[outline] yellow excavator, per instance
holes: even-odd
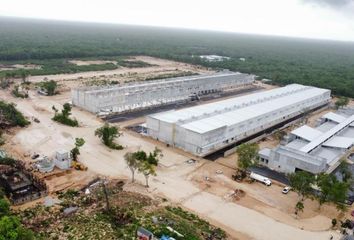
[[[86,171],[88,168],[83,164],[77,161],[72,161],[72,168],[73,168],[80,171]]]

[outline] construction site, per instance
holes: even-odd
[[[113,113],[119,113],[160,106],[173,103],[185,101],[198,100],[201,96],[226,91],[234,91],[248,86],[254,82],[254,76],[245,74],[229,72],[225,71],[211,74],[205,74],[197,76],[192,76],[139,82],[131,84],[127,84],[116,86],[90,87],[85,87],[72,90],[72,103],[77,106],[101,116]]]
[[[341,235],[338,229],[331,228],[332,218],[343,219],[350,217],[350,213],[339,212],[333,204],[327,204],[319,210],[317,202],[308,198],[304,201],[305,209],[301,214],[294,216],[294,207],[299,199],[295,191],[283,194],[284,183],[272,178],[272,172],[294,172],[301,164],[295,161],[321,161],[313,172],[327,171],[339,159],[353,154],[353,113],[348,110],[344,113],[333,109],[333,100],[330,90],[297,84],[280,87],[257,80],[254,75],[225,71],[218,72],[198,66],[145,56],[138,56],[134,58],[150,63],[149,67],[96,72],[41,76],[31,76],[28,80],[34,84],[44,78],[58,82],[59,95],[45,96],[38,94],[34,87],[28,90],[28,99],[15,98],[8,90],[0,90],[0,98],[15,103],[17,107],[32,123],[24,128],[15,128],[3,134],[6,142],[1,148],[13,157],[23,162],[28,170],[21,174],[2,172],[2,184],[8,186],[8,194],[21,188],[13,188],[13,176],[22,176],[22,182],[36,186],[35,194],[14,204],[26,203],[25,207],[39,203],[44,204],[44,195],[56,199],[58,192],[78,188],[86,198],[91,192],[86,190],[98,176],[108,181],[119,179],[125,182],[124,191],[146,195],[152,199],[171,204],[192,212],[227,233],[227,239],[249,240],[254,239],[270,240],[329,239],[339,240]],[[270,171],[271,186],[249,181],[239,182],[233,180],[238,161],[237,146],[244,142],[256,142],[260,148],[260,164]],[[144,174],[137,174],[135,183],[130,182],[131,172],[126,163],[125,154],[141,150],[151,153],[156,147],[161,150],[162,156],[156,169],[156,175],[150,175],[149,188],[144,187],[145,178]],[[109,116],[120,117],[119,121],[112,121],[110,126],[118,126],[122,134],[115,141],[122,146],[122,150],[110,150],[95,135],[95,131],[106,123]],[[54,109],[61,109],[64,104],[69,102],[73,105],[71,116],[78,120],[78,127],[71,127],[53,121]],[[81,147],[78,161],[74,161],[71,153],[77,138],[83,138],[86,143]],[[142,80],[167,74],[186,71],[193,72],[190,76],[167,78],[156,80]],[[101,85],[103,79],[113,79],[120,84]],[[280,130],[286,133],[284,138],[278,138],[275,133]],[[327,151],[334,152],[331,159],[322,156]],[[148,220],[157,224],[164,225],[163,219]],[[211,162],[206,156],[220,152]],[[346,109],[353,110],[354,103],[351,99]],[[289,149],[289,153],[279,157],[285,147]],[[290,161],[289,156],[301,156]],[[303,153],[292,155],[295,150]],[[174,107],[177,102],[183,104]],[[31,177],[27,171],[37,178]]]
[[[321,89],[299,85],[289,85],[285,87],[247,95],[185,109],[161,113],[147,117],[147,134],[155,139],[160,140],[172,146],[179,147],[195,155],[204,156],[258,133],[295,117],[305,112],[321,107],[326,106],[330,100],[330,90]]]

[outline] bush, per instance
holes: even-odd
[[[332,222],[332,227],[335,227],[337,223],[337,221],[334,217],[334,219],[332,219],[331,224]]]
[[[28,94],[26,93],[22,93],[19,91],[19,87],[17,84],[12,91],[12,93],[15,97],[22,98],[28,98]]]
[[[77,120],[76,119],[72,119],[69,117],[71,114],[71,108],[70,104],[67,103],[63,105],[63,109],[61,113],[58,113],[58,110],[53,106],[55,113],[54,117],[51,119],[53,120],[72,127],[78,127],[79,125]]]
[[[0,220],[0,239],[13,240],[30,240],[35,239],[34,236],[33,232],[29,230],[24,228],[21,224],[18,218],[13,216],[3,216]]]
[[[110,126],[110,125],[106,123],[101,127],[97,129],[96,128],[95,135],[99,137],[106,146],[112,149],[118,150],[122,150],[123,148],[124,147],[120,145],[115,143],[114,140],[122,135],[119,128],[114,126]]]
[[[0,128],[10,127],[17,126],[23,127],[28,125],[30,122],[26,120],[26,119],[22,114],[22,113],[18,111],[13,103],[7,103],[3,101],[0,101],[0,114],[2,118],[0,124]]]
[[[74,127],[78,127],[79,125],[77,120],[76,119],[72,119],[64,117],[62,114],[58,113],[59,114],[55,114],[55,116],[51,119],[53,120],[61,123],[68,126]]]
[[[5,158],[0,158],[0,165],[4,165],[15,166],[16,162],[17,161],[12,158],[8,157],[3,157]]]
[[[42,82],[39,84],[41,88],[45,90],[48,96],[51,96],[57,94],[56,90],[57,86],[57,83],[55,81],[51,80],[50,81],[46,81]]]

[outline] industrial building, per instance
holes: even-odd
[[[343,114],[343,111],[335,113],[330,112],[322,116],[317,122],[315,128],[305,125],[294,130],[281,141],[281,145],[273,149],[263,148],[259,153],[261,164],[277,171],[288,173],[292,173],[296,171],[301,170],[317,174],[323,172],[331,173],[340,163],[340,159],[344,157],[354,145],[354,115]]]
[[[175,110],[156,114],[148,116],[146,121],[147,133],[151,137],[166,143],[183,149],[198,156],[205,156],[256,134],[277,125],[293,119],[304,113],[328,104],[331,98],[329,90],[295,84],[284,87],[233,98],[180,110]]]
[[[73,105],[80,107],[94,113],[103,115],[107,113],[118,113],[178,102],[189,100],[193,98],[197,98],[202,95],[218,92],[235,90],[254,83],[254,75],[244,74],[236,72],[224,71],[217,73],[191,76],[139,82],[131,84],[117,85],[113,86],[85,87],[72,90],[72,101]]]

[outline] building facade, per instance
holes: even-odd
[[[216,92],[235,90],[254,83],[254,75],[244,74],[236,72],[223,71],[217,73],[165,79],[160,80],[146,81],[130,84],[99,87],[85,87],[72,90],[72,101],[73,105],[80,107],[94,113],[103,113],[107,112],[114,113],[118,113],[135,110],[177,102],[187,100],[196,97]]]
[[[147,127],[147,134],[152,137],[166,143],[183,149],[198,156],[205,156],[234,143],[286,121],[306,112],[324,105],[328,104],[330,100],[330,90],[323,89],[295,84],[284,87],[233,98],[208,104],[198,106],[175,111],[169,111],[148,116],[146,121]]]
[[[318,121],[315,128],[305,125],[294,130],[282,140],[281,145],[273,149],[262,149],[259,153],[261,164],[280,172],[291,173],[299,170],[317,174],[323,172],[331,173],[340,164],[341,160],[349,151],[354,145],[354,115],[340,114],[331,112],[322,116]]]

